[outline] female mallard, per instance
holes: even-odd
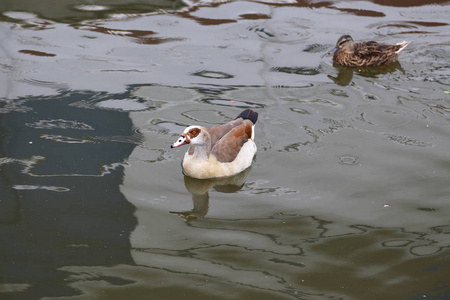
[[[359,67],[378,66],[390,63],[396,60],[401,52],[411,41],[404,41],[393,45],[385,44],[381,44],[374,41],[355,43],[350,35],[343,35],[338,40],[337,44],[329,53],[334,53],[333,58],[336,62],[344,66],[353,67]]]

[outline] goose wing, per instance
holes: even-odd
[[[241,118],[237,119],[224,124],[218,125],[215,126],[207,130],[210,136],[211,142],[211,148],[213,148],[217,142],[218,141],[222,138],[235,127],[240,125],[245,121]],[[191,145],[189,148],[189,155],[193,154],[195,150],[195,145]]]
[[[232,162],[236,158],[240,151],[243,145],[252,137],[253,123],[249,120],[243,120],[241,119],[239,124],[231,129],[216,142],[213,146],[211,150],[211,154],[215,156],[219,162]]]

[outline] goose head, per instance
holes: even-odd
[[[206,128],[199,126],[190,126],[185,129],[181,135],[178,140],[171,145],[171,148],[176,148],[186,144],[200,145],[204,145],[208,142],[210,138]]]

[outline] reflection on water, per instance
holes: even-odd
[[[38,5],[33,1],[25,0],[19,1],[0,1],[0,12],[7,12],[6,16],[13,18],[23,19],[24,21],[32,19],[37,16],[41,17],[42,19],[71,24],[88,19],[100,19],[109,17],[112,14],[131,14],[146,12],[157,12],[161,10],[173,10],[185,7],[185,4],[181,1],[175,0],[139,1],[107,0],[97,0],[93,1],[77,0],[67,0],[61,1],[45,0],[41,0]]]
[[[128,114],[115,111],[83,109],[73,105],[94,95],[87,93],[68,93],[45,99],[29,99],[22,104],[29,112],[24,114],[20,109],[0,115],[2,135],[0,139],[2,160],[0,164],[1,179],[0,184],[0,230],[1,234],[0,261],[0,292],[7,296],[16,290],[21,299],[38,299],[42,297],[53,297],[75,295],[76,291],[67,285],[67,273],[59,269],[69,265],[89,266],[100,265],[132,264],[128,234],[137,226],[133,207],[117,189],[122,179],[124,160],[134,147],[133,143],[110,141],[97,142],[96,138],[104,136],[134,136]],[[57,134],[61,138],[47,138]]]
[[[338,71],[338,76],[329,75],[329,79],[330,78],[337,84],[343,86],[349,85],[353,78],[353,74],[355,73],[360,76],[370,78],[376,78],[380,75],[391,73],[398,71],[402,72],[402,74],[405,74],[405,71],[398,60],[387,65],[376,67],[357,67],[359,68],[341,66],[333,61],[333,65]]]
[[[158,2],[94,1],[65,0],[57,2],[4,1],[0,3],[0,204],[0,298],[21,299],[58,298],[67,299],[448,299],[450,288],[448,203],[450,170],[449,157],[449,34],[448,9],[445,1],[382,1],[334,2],[286,1],[273,3],[250,1],[162,1]],[[195,180],[183,176],[180,165],[183,152],[168,148],[183,127],[193,124],[209,126],[228,121],[249,106],[261,115],[256,130],[257,155],[251,170],[227,180]],[[340,35],[350,33],[357,39],[382,41],[413,40],[397,62],[384,67],[351,69],[335,65],[327,53]]]
[[[208,213],[209,205],[209,191],[212,186],[217,191],[223,193],[234,193],[240,190],[243,186],[251,169],[251,167],[234,176],[225,178],[203,179],[196,179],[188,176],[184,176],[184,183],[187,190],[192,196],[193,207],[191,210],[179,212],[171,211],[171,213],[176,214],[180,216],[187,221],[193,221],[203,217]]]

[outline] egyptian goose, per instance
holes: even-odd
[[[194,178],[201,179],[223,177],[236,175],[246,169],[250,166],[257,149],[254,139],[254,126],[259,115],[251,109],[246,109],[236,119],[225,124],[215,126],[209,129],[201,126],[190,126],[186,128],[179,139],[171,145],[171,149],[187,144],[192,144],[185,155],[182,164],[184,174]]]
[[[333,58],[340,65],[351,67],[361,67],[378,66],[390,63],[396,60],[403,49],[410,44],[410,41],[405,41],[394,44],[381,44],[374,41],[355,43],[350,35],[344,35],[339,38],[335,47],[329,53],[334,53]]]

